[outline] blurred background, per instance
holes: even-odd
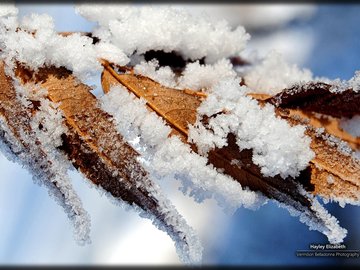
[[[140,218],[135,212],[126,210],[112,204],[106,196],[101,196],[97,190],[90,187],[76,171],[71,172],[73,183],[83,202],[84,207],[90,214],[92,222],[92,245],[78,246],[73,238],[71,226],[64,212],[47,194],[45,189],[33,184],[31,177],[21,166],[10,162],[0,153],[0,171],[2,176],[0,183],[0,264],[73,265],[106,265],[110,264],[141,265],[179,264],[173,243],[166,234],[156,229],[148,220]],[[243,24],[252,37],[245,55],[257,54],[261,56],[274,49],[283,54],[286,60],[299,66],[309,68],[315,76],[325,76],[331,78],[349,79],[360,67],[360,5],[343,5],[337,4],[325,5],[273,4],[267,5],[259,3],[254,5],[247,4],[239,5],[215,4],[182,6],[199,16],[203,15],[212,20],[227,19],[233,27]],[[318,232],[311,231],[295,217],[291,217],[286,210],[278,208],[276,204],[271,202],[256,211],[240,208],[231,216],[224,214],[213,200],[199,204],[177,192],[177,183],[160,183],[169,198],[188,222],[200,235],[204,248],[203,261],[205,265],[316,265],[325,264],[348,265],[360,265],[360,259],[322,258],[296,258],[295,250],[308,249],[310,243],[327,243],[327,238]],[[19,3],[19,17],[32,13],[47,13],[53,17],[58,31],[91,31],[95,24],[88,22],[76,14],[71,4],[29,4]],[[339,219],[341,225],[349,231],[345,243],[349,249],[360,249],[360,208],[348,205],[344,208],[331,203],[326,205],[327,209]],[[99,85],[99,81],[89,83]]]

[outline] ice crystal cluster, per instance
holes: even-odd
[[[98,23],[92,34],[101,40],[94,44],[93,38],[79,34],[60,35],[56,32],[52,18],[47,15],[33,14],[18,20],[16,7],[0,5],[0,38],[1,58],[6,63],[8,75],[12,75],[12,69],[16,63],[21,63],[35,71],[44,66],[65,67],[83,82],[102,71],[101,59],[120,65],[130,64],[134,66],[134,72],[148,77],[165,86],[178,89],[193,89],[207,94],[207,98],[198,109],[196,124],[189,126],[189,141],[198,147],[199,153],[195,152],[177,136],[169,136],[171,129],[163,119],[146,108],[145,101],[136,97],[121,86],[114,86],[109,93],[99,98],[99,106],[113,117],[117,130],[141,155],[141,161],[152,179],[179,179],[182,183],[182,191],[200,201],[212,198],[230,212],[241,206],[256,208],[268,201],[262,194],[245,189],[236,181],[208,163],[207,153],[216,147],[220,148],[227,145],[227,135],[233,132],[236,136],[236,142],[240,150],[253,149],[253,163],[259,166],[264,177],[280,176],[285,182],[287,177],[297,177],[315,155],[310,148],[310,138],[304,134],[305,129],[302,125],[291,126],[284,120],[276,116],[272,105],[260,106],[257,101],[246,95],[251,92],[274,94],[295,83],[306,82],[312,79],[311,72],[286,63],[275,51],[243,74],[237,73],[228,58],[240,56],[250,37],[241,26],[233,29],[224,21],[212,24],[201,17],[195,17],[180,9],[157,7],[142,7],[99,5],[78,5],[77,12],[89,20]],[[29,123],[31,130],[28,134],[21,134],[23,141],[31,145],[31,153],[13,139],[5,124],[1,120],[2,139],[10,143],[12,149],[3,152],[16,152],[20,162],[32,170],[37,178],[48,184],[53,183],[65,198],[65,204],[76,226],[79,239],[88,240],[89,224],[88,217],[67,176],[67,170],[71,164],[57,149],[61,142],[61,134],[66,133],[62,115],[57,105],[46,99],[45,89],[28,89],[18,83],[17,89],[18,97],[29,109],[35,94],[40,103],[39,110]],[[192,263],[201,260],[201,246],[193,232],[164,197],[159,201],[165,213],[169,213],[167,220],[175,226],[181,227],[189,239],[189,247],[181,248],[183,261]],[[347,232],[338,225],[336,219],[328,214],[322,206],[316,205],[314,209],[327,224],[322,226],[290,208],[291,213],[301,216],[301,221],[308,223],[310,227],[326,234],[331,242],[341,242]],[[160,66],[158,60],[145,61],[144,54],[149,50],[179,53],[188,62],[179,75],[168,66]],[[43,169],[42,164],[35,164],[32,160],[41,154],[46,156],[49,168]],[[358,136],[359,130],[351,129],[351,123],[359,119],[343,120],[343,126]],[[211,117],[207,126],[200,121],[203,116]],[[241,76],[245,79],[247,86],[240,86]],[[353,79],[352,84],[358,88],[358,80]],[[215,117],[210,116],[223,112]]]
[[[288,176],[294,177],[298,176],[300,171],[306,168],[309,162],[314,156],[310,148],[310,138],[304,135],[305,130],[303,126],[298,126],[292,127],[285,121],[276,117],[273,106],[269,105],[260,108],[255,100],[245,96],[248,91],[245,86],[240,87],[238,80],[222,80],[211,89],[211,94],[201,105],[198,111],[200,115],[210,116],[225,110],[225,114],[219,115],[209,121],[209,126],[212,131],[207,130],[202,123],[198,121],[194,127],[190,127],[190,139],[195,142],[200,148],[202,152],[207,152],[216,146],[221,147],[227,144],[227,134],[231,132],[235,133],[237,138],[237,143],[240,149],[253,149],[253,163],[259,165],[264,176],[274,176],[278,174],[284,178]]]

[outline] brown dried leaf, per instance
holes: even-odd
[[[319,131],[315,126],[306,123],[303,118],[299,118],[299,114],[292,114],[284,110],[278,109],[277,111],[279,115],[293,125],[301,124],[306,125],[306,134],[312,139],[310,147],[315,152],[316,156],[311,162],[311,177],[310,182],[314,187],[313,193],[316,195],[320,195],[324,198],[350,202],[351,203],[359,204],[360,200],[360,162],[350,154],[346,146],[342,145],[344,142],[324,132]]]
[[[360,92],[354,92],[351,88],[338,93],[331,92],[330,90],[332,86],[330,84],[317,82],[311,82],[300,85],[296,85],[290,88],[284,90],[270,99],[268,101],[277,107],[293,109],[300,109],[304,112],[315,112],[339,118],[344,117],[350,118],[360,113]]]
[[[304,120],[309,121],[308,124],[316,128],[325,128],[326,132],[347,142],[353,150],[360,150],[360,137],[355,137],[344,130],[340,126],[340,119],[327,115],[312,112],[308,112],[300,110],[294,109],[289,109],[290,115],[297,116],[304,119]]]
[[[360,198],[358,188],[359,173],[358,168],[359,164],[351,158],[345,156],[334,146],[327,145],[325,138],[316,137],[312,125],[307,125],[307,133],[312,139],[311,147],[317,156],[306,169],[295,179],[289,178],[285,180],[278,176],[272,177],[262,177],[259,167],[252,163],[252,150],[240,151],[237,145],[233,134],[228,135],[228,146],[210,151],[208,157],[209,162],[217,168],[224,169],[224,172],[240,182],[242,186],[248,187],[252,190],[261,192],[270,198],[276,199],[281,202],[292,201],[293,206],[299,208],[299,203],[304,207],[310,207],[311,203],[308,198],[299,193],[297,186],[300,182],[305,189],[314,194],[334,199],[344,199],[358,204]],[[117,73],[109,64],[105,63],[105,69],[102,75],[102,83],[105,93],[109,91],[111,85],[122,85],[131,92],[147,101],[148,109],[156,112],[160,116],[164,118],[173,129],[173,133],[181,136],[184,142],[187,142],[187,126],[194,123],[196,119],[196,111],[201,102],[203,94],[187,90],[182,91],[165,87],[146,77],[139,75],[134,75],[131,71],[123,74]],[[265,95],[249,94],[262,102],[268,102],[271,97]],[[279,114],[292,124],[306,124],[302,122],[297,122],[286,114]],[[329,184],[328,177],[334,178],[334,184]],[[240,160],[239,164],[233,164],[231,160]],[[196,146],[192,145],[192,149],[196,150]],[[205,122],[209,119],[201,119]],[[330,164],[336,162],[335,166]]]
[[[311,178],[310,182],[314,185],[314,189],[313,193],[329,199],[333,199],[358,204],[360,200],[360,161],[343,153],[338,147],[339,143],[329,142],[330,137],[327,133],[347,143],[354,150],[360,149],[360,138],[355,137],[341,129],[338,118],[343,117],[351,117],[360,113],[360,94],[349,89],[339,93],[330,92],[331,85],[324,83],[315,83],[311,82],[303,85],[297,85],[283,91],[273,97],[261,98],[264,102],[269,102],[277,107],[277,111],[279,115],[293,124],[305,124],[307,128],[306,134],[312,138],[311,146],[312,150],[316,153],[316,157],[311,161]],[[326,132],[320,136],[315,128],[324,128]],[[281,109],[286,107],[286,111]]]
[[[130,73],[122,74],[117,73],[109,64],[105,64],[105,69],[102,75],[102,83],[105,93],[109,91],[110,86],[120,84],[138,97],[145,99],[149,110],[153,110],[160,116],[164,118],[173,129],[172,135],[177,134],[182,138],[183,142],[187,143],[187,134],[188,124],[194,124],[196,119],[196,111],[202,101],[204,94],[188,90],[178,90],[165,87],[154,81],[146,77]],[[298,192],[297,186],[297,182],[290,179],[285,180],[279,177],[262,177],[260,170],[252,161],[252,151],[244,151],[240,152],[235,140],[234,134],[229,134],[228,141],[228,146],[210,151],[208,157],[209,163],[220,169],[224,169],[224,172],[240,182],[241,186],[248,187],[254,191],[260,191],[270,198],[276,199],[282,202],[290,200],[294,201],[293,206],[300,204],[306,207],[310,206],[309,200]],[[305,172],[299,178],[305,185],[309,184]],[[239,160],[242,165],[231,164],[231,160]],[[191,145],[193,150],[197,150],[195,145]]]
[[[352,149],[356,150],[360,149],[360,137],[355,137],[350,134],[342,129],[340,125],[339,119],[331,116],[309,111],[304,110],[300,109],[289,109],[284,105],[288,110],[289,114],[293,116],[297,116],[307,121],[307,124],[316,128],[325,128],[326,132],[339,138],[345,141],[349,144]],[[276,105],[275,98],[267,94],[251,93],[247,95],[257,99],[260,103],[269,102]]]
[[[279,108],[283,108],[290,109],[291,114],[299,115],[301,117],[309,120],[310,125],[317,127],[324,127],[327,132],[349,143],[350,146],[355,150],[360,149],[360,138],[351,135],[340,127],[339,118],[343,117],[350,118],[360,113],[360,107],[357,105],[360,104],[360,93],[355,92],[351,89],[336,93],[329,90],[333,87],[329,84],[317,82],[312,82],[301,85],[296,85],[281,92],[273,97],[270,97],[265,100]]]
[[[9,155],[20,159],[25,167],[31,171],[36,179],[43,185],[47,187],[58,199],[59,204],[66,209],[69,217],[74,223],[78,222],[82,222],[81,219],[87,219],[87,213],[82,209],[78,208],[74,209],[69,201],[68,192],[58,181],[56,172],[50,159],[42,148],[41,142],[32,137],[31,118],[34,112],[31,108],[25,106],[18,100],[12,79],[5,74],[4,65],[1,61],[0,64],[0,127],[0,139],[5,144],[8,149]],[[89,236],[87,231],[85,235],[81,235],[80,241],[87,241]],[[35,141],[32,143],[28,141],[29,137]],[[30,156],[33,160],[28,160]],[[73,193],[71,196],[75,196]]]
[[[178,243],[180,249],[186,250],[192,241],[187,234],[179,227],[183,220],[169,222],[169,218],[163,208],[165,202],[158,203],[159,195],[157,189],[149,178],[147,173],[137,160],[138,154],[123,138],[115,129],[111,116],[101,110],[97,103],[96,97],[90,93],[91,88],[81,83],[65,68],[41,68],[36,74],[20,67],[16,71],[18,76],[22,79],[23,83],[35,83],[46,89],[50,100],[61,105],[59,107],[65,117],[68,133],[62,135],[63,144],[60,148],[65,152],[75,167],[79,169],[88,179],[108,192],[115,198],[125,201],[129,204],[138,206],[160,222],[160,228],[168,232],[171,237]],[[173,219],[181,218],[181,216],[174,216]]]
[[[154,111],[166,121],[170,124],[173,129],[172,133],[180,135],[183,138],[187,137],[187,128],[188,124],[193,124],[196,120],[196,111],[200,104],[203,97],[200,93],[192,91],[182,91],[162,86],[149,78],[140,75],[128,74],[118,74],[109,64],[105,63],[104,66],[105,68],[102,74],[102,84],[104,92],[106,93],[110,90],[110,86],[119,84],[123,85],[139,98],[142,97],[147,101],[148,108]]]

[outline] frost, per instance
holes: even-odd
[[[308,136],[304,135],[305,127],[300,125],[292,127],[284,120],[276,117],[273,105],[267,104],[261,108],[257,103],[257,101],[245,95],[249,90],[244,87],[239,86],[239,80],[223,80],[217,84],[211,89],[211,93],[198,109],[199,117],[194,125],[189,127],[189,141],[196,143],[200,151],[205,154],[211,149],[218,147],[223,147],[226,143],[227,134],[231,132],[236,135],[238,145],[240,150],[247,149],[253,149],[253,162],[261,167],[261,171],[264,176],[274,176],[278,174],[285,179],[288,176],[294,177],[298,176],[301,171],[306,168],[310,160],[314,157],[314,153],[310,150],[310,144],[311,140]],[[211,118],[206,126],[200,121],[202,115],[209,116],[219,114]]]
[[[353,89],[353,91],[358,92],[360,91],[360,71],[356,71],[354,76],[349,80],[349,87]]]
[[[142,54],[150,50],[162,50],[166,52],[176,51],[182,54],[184,58],[194,60],[204,58],[207,63],[213,63],[220,59],[239,54],[244,48],[249,37],[242,26],[240,26],[233,30],[225,21],[219,21],[218,23],[212,24],[203,17],[199,16],[194,16],[183,9],[171,7],[161,7],[157,6],[151,7],[134,7],[123,5],[80,5],[76,8],[78,13],[91,21],[98,21],[99,27],[94,30],[94,34],[104,41],[109,42],[119,47],[127,55]],[[206,46],[199,46],[199,44],[206,44]]]
[[[301,70],[295,65],[291,65],[284,61],[280,54],[274,51],[272,51],[263,59],[261,63],[257,64],[245,74],[244,78],[247,86],[252,90],[252,92],[274,95],[282,91],[283,89],[291,87],[294,83],[307,82],[312,80],[312,74],[310,70],[306,69]]]
[[[136,74],[140,74],[148,77],[167,87],[174,88],[176,87],[175,74],[171,69],[171,68],[167,66],[163,67],[160,67],[158,61],[155,59],[152,60],[147,62],[143,61],[139,64],[134,67],[134,71]]]
[[[349,80],[348,81],[339,79],[331,80],[328,81],[330,82],[327,82],[331,84],[331,86],[329,90],[330,92],[339,94],[347,90],[352,89],[352,91],[356,92],[357,94],[360,90],[360,71],[356,71],[354,76]]]
[[[251,208],[256,208],[264,202],[264,198],[259,194],[248,190],[244,190],[239,183],[230,177],[220,173],[213,167],[207,164],[207,159],[193,152],[188,145],[183,143],[178,137],[174,136],[167,138],[171,130],[160,117],[153,113],[149,113],[145,106],[145,102],[136,98],[133,94],[128,93],[127,90],[120,86],[112,87],[110,92],[101,98],[101,107],[114,117],[119,132],[129,141],[135,142],[141,133],[139,144],[132,144],[142,155],[145,160],[144,165],[151,174],[157,178],[174,178],[182,181],[183,185],[183,192],[187,193],[191,189],[189,195],[194,197],[198,201],[213,197],[225,208],[230,212],[242,205]]]
[[[143,61],[134,67],[134,72],[150,78],[167,87],[178,89],[186,89],[199,90],[208,89],[220,80],[228,78],[235,78],[236,74],[229,60],[223,59],[213,64],[201,64],[197,61],[193,63],[188,63],[183,71],[180,75],[176,75],[169,66],[160,67],[157,60],[154,59],[147,62]]]
[[[122,65],[126,65],[130,60],[120,49],[112,44],[103,42],[98,42],[100,43],[95,44],[96,57],[99,58],[105,59],[115,64]]]
[[[329,82],[331,85],[329,89],[330,92],[332,93],[339,94],[347,90],[348,90],[349,85],[347,81],[338,79],[334,79],[336,80],[330,80]]]
[[[178,79],[178,87],[182,89],[186,88],[195,90],[208,89],[212,87],[216,83],[221,80],[232,78],[236,78],[236,73],[233,69],[233,67],[229,60],[225,59],[222,59],[211,65],[201,65],[197,60],[196,62],[187,64],[186,68]]]
[[[7,156],[13,161],[17,161],[33,174],[35,182],[48,188],[50,196],[54,198],[66,211],[74,226],[75,230],[75,236],[80,244],[89,243],[90,222],[88,214],[83,208],[80,200],[77,194],[73,188],[67,172],[71,164],[63,154],[62,155],[56,147],[61,143],[60,135],[67,131],[62,122],[62,117],[60,113],[56,108],[56,105],[40,96],[44,91],[40,91],[37,100],[33,91],[16,83],[15,87],[20,96],[19,100],[25,108],[31,109],[31,105],[25,96],[27,92],[33,99],[40,101],[40,109],[30,121],[29,116],[24,112],[19,115],[15,112],[8,112],[17,115],[17,119],[11,120],[16,124],[17,122],[16,130],[8,129],[5,118],[1,123],[2,139],[6,149]],[[9,152],[13,153],[9,156]]]
[[[14,5],[10,4],[6,4],[2,3],[0,5],[0,17],[11,16],[16,16],[18,14],[18,10],[17,9]]]
[[[340,120],[340,127],[351,135],[355,137],[360,137],[360,115],[356,115],[349,119],[344,118]]]
[[[19,23],[16,17],[12,17],[12,24],[8,23],[10,17],[1,18],[0,25],[0,38],[1,58],[6,61],[7,65],[12,69],[15,62],[23,63],[33,70],[46,66],[64,67],[74,72],[74,75],[84,81],[96,75],[102,68],[98,58],[103,58],[120,65],[124,65],[128,63],[129,59],[123,52],[113,45],[101,42],[94,46],[92,38],[76,33],[66,36],[62,36],[57,33],[54,27],[54,23],[52,18],[45,14],[33,14],[24,17]],[[14,12],[9,15],[16,15]]]
[[[326,133],[324,128],[322,128],[316,130],[316,135],[317,137],[321,137],[329,146],[336,147],[339,152],[346,156],[351,156],[352,158],[356,158],[356,154],[350,147],[347,143],[339,138],[334,136],[327,133]]]
[[[311,198],[312,205],[310,206],[311,210],[305,209],[301,211],[296,210],[293,206],[282,203],[277,203],[281,207],[287,209],[292,216],[299,216],[300,222],[304,223],[309,226],[309,230],[316,230],[322,233],[327,236],[329,242],[333,244],[342,243],[347,234],[347,230],[341,227],[337,219],[333,216],[318,202],[316,198]]]

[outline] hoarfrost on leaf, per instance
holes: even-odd
[[[135,139],[140,137],[140,145],[133,145],[139,151],[146,162],[144,165],[151,174],[156,178],[174,178],[182,181],[184,187],[182,191],[192,190],[189,194],[199,201],[212,197],[216,199],[218,203],[230,212],[243,205],[250,208],[256,208],[265,202],[264,198],[259,194],[248,190],[244,190],[238,182],[234,181],[231,177],[221,174],[213,167],[207,164],[207,159],[193,152],[189,146],[185,144],[176,136],[168,137],[171,130],[160,117],[153,112],[150,113],[146,108],[145,104],[142,100],[137,98],[123,87],[117,86],[110,89],[112,90],[101,98],[101,107],[114,117],[119,132],[129,141],[136,141]]]
[[[341,227],[337,219],[333,216],[320,204],[316,198],[310,198],[312,204],[310,210],[305,208],[303,212],[296,209],[292,206],[284,203],[277,203],[281,207],[287,209],[292,216],[299,216],[300,222],[304,223],[309,226],[309,230],[316,230],[326,235],[330,243],[334,244],[338,243],[342,243],[347,234],[347,230]],[[313,213],[317,216],[314,219]]]
[[[257,165],[264,177],[296,178],[308,167],[315,154],[310,148],[311,138],[305,134],[305,126],[297,125],[291,126],[288,121],[276,116],[275,108],[267,103],[261,105],[247,94],[256,93],[273,95],[295,84],[306,86],[309,81],[314,81],[311,72],[286,63],[277,52],[272,52],[264,59],[236,72],[228,57],[240,55],[250,37],[241,26],[233,29],[224,20],[213,24],[204,17],[194,16],[182,9],[170,7],[135,7],[120,5],[79,5],[76,9],[79,14],[99,24],[89,36],[79,33],[56,33],[53,18],[47,15],[32,14],[18,20],[16,6],[1,4],[0,9],[0,58],[5,62],[7,75],[13,76],[14,96],[0,105],[5,113],[0,115],[0,148],[10,160],[18,161],[33,173],[35,181],[46,186],[50,194],[64,207],[75,226],[76,236],[80,243],[89,242],[90,220],[70,182],[68,171],[72,166],[69,153],[62,151],[63,135],[70,135],[70,129],[80,128],[69,124],[69,115],[88,132],[74,133],[82,144],[78,147],[82,154],[88,151],[108,170],[110,182],[116,179],[130,199],[125,197],[143,217],[150,218],[158,228],[168,233],[174,241],[181,260],[186,263],[198,263],[201,259],[202,248],[199,239],[193,230],[151,179],[176,179],[182,182],[181,190],[199,202],[212,197],[230,213],[240,206],[255,209],[268,201],[262,194],[243,187],[222,168],[216,168],[208,159],[209,151],[225,147],[229,144],[227,135],[234,135],[239,151],[251,149],[253,164]],[[116,86],[94,103],[93,112],[81,114],[88,108],[65,112],[63,104],[53,102],[46,90],[37,85],[23,84],[16,80],[14,70],[18,67],[24,67],[35,73],[45,67],[65,68],[79,86],[78,79],[85,81],[102,71],[106,60],[118,66],[133,65],[133,72],[150,78],[165,86],[176,89],[185,89],[195,95],[190,89],[200,91],[205,100],[198,106],[196,123],[187,127],[187,139],[173,134],[168,119],[160,117],[148,108],[145,98],[137,98],[124,87]],[[340,243],[347,233],[316,199],[299,186],[294,193],[310,204],[305,206],[295,198],[288,198],[282,193],[273,197],[280,200],[280,207],[286,207],[292,215],[300,216],[300,221],[325,234],[331,243]],[[180,54],[185,63],[181,71],[176,71],[170,66],[161,66],[157,60],[144,61],[145,53],[150,51]],[[340,93],[350,88],[355,92],[360,91],[359,72],[349,81],[325,79],[331,85],[330,92]],[[346,143],[318,129],[315,135],[345,155],[355,155]],[[356,137],[360,137],[360,118],[356,115],[351,119],[341,119],[341,127]],[[115,192],[107,190],[106,194],[115,201],[120,201]],[[325,181],[329,186],[337,182],[330,174]],[[230,165],[242,166],[241,160],[231,159]],[[343,206],[351,199],[341,198],[336,200]],[[9,97],[8,93],[0,91],[1,98],[5,99]],[[59,95],[61,101],[73,99]],[[90,168],[89,177],[97,168]]]
[[[66,211],[70,219],[74,225],[75,237],[81,245],[90,241],[89,235],[90,229],[90,221],[88,213],[83,209],[82,204],[76,192],[73,188],[67,172],[71,164],[66,157],[61,154],[57,148],[61,136],[65,131],[61,115],[56,109],[56,105],[51,104],[47,101],[41,102],[41,97],[38,99],[42,104],[40,105],[41,109],[34,117],[30,119],[30,110],[33,104],[26,99],[26,95],[35,97],[27,87],[15,83],[15,90],[23,95],[18,99],[15,95],[14,89],[6,89],[1,91],[9,91],[8,96],[12,95],[10,108],[8,108],[8,118],[1,120],[2,140],[6,147],[6,153],[13,153],[7,156],[13,161],[17,161],[33,174],[33,181],[48,188],[49,193]]]
[[[263,175],[272,177],[279,174],[283,179],[289,176],[295,177],[308,166],[309,162],[315,155],[310,148],[311,139],[304,134],[305,127],[299,125],[292,127],[284,120],[275,116],[274,107],[268,104],[261,108],[257,101],[245,95],[249,90],[244,86],[239,86],[239,80],[223,80],[217,84],[211,89],[211,93],[198,109],[199,117],[196,123],[189,128],[189,140],[195,143],[199,148],[201,152],[206,153],[210,150],[216,147],[222,148],[226,143],[226,137],[230,132],[236,135],[238,145],[240,150],[247,149],[253,149],[253,162],[259,166]],[[211,117],[206,127],[200,120],[203,115]]]

